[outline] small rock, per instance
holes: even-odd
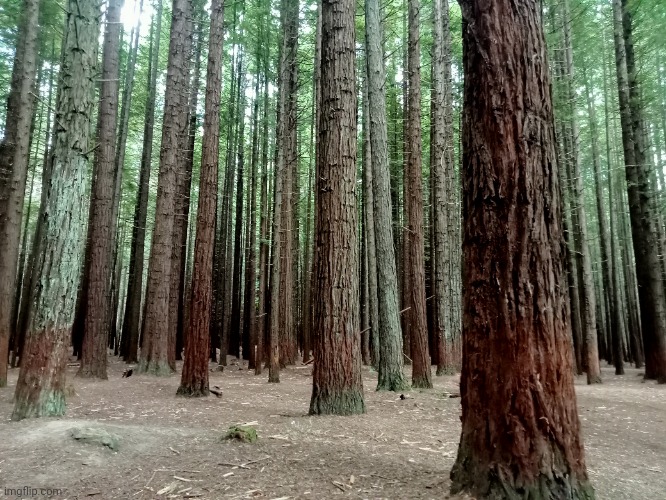
[[[108,448],[114,451],[117,451],[119,447],[120,437],[101,428],[71,428],[70,433],[71,437],[78,441],[93,444],[99,444]]]

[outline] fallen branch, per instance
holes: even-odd
[[[343,484],[340,483],[336,481],[332,481],[332,484],[342,491],[345,492],[346,490]]]

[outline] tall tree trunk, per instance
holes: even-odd
[[[564,84],[568,115],[567,129],[570,139],[570,154],[568,159],[570,163],[573,198],[573,202],[577,223],[574,223],[574,231],[578,232],[579,260],[581,281],[582,305],[586,362],[587,384],[601,383],[597,334],[596,301],[590,252],[587,233],[587,216],[585,208],[583,184],[581,166],[578,122],[576,116],[576,93],[574,89],[574,72],[573,51],[571,35],[571,16],[568,0],[563,1],[562,23],[565,64]]]
[[[408,310],[406,316],[410,324],[410,332],[412,367],[412,387],[425,388],[432,387],[426,314],[425,271],[424,258],[424,213],[422,180],[421,135],[420,48],[419,35],[420,9],[419,0],[408,0],[409,29],[408,86],[408,103],[406,149],[407,155],[407,170],[405,178],[408,182],[405,204],[406,210],[406,230],[405,253],[409,255],[408,266],[404,271],[409,277],[408,295],[405,306]]]
[[[213,255],[215,244],[215,228],[218,180],[221,81],[224,26],[224,3],[220,0],[212,0],[206,87],[204,126],[197,221],[197,227],[193,270],[191,312],[189,316],[188,338],[181,381],[177,394],[191,396],[207,396],[209,387],[208,372],[213,270]]]
[[[589,83],[585,69],[583,67],[583,77],[585,85],[591,139],[592,155],[595,177],[595,186],[600,240],[601,262],[604,295],[601,296],[605,301],[608,319],[610,337],[613,348],[613,357],[617,376],[624,373],[621,349],[622,345],[622,332],[620,326],[623,321],[621,314],[621,305],[614,300],[617,296],[615,279],[613,275],[614,271],[608,224],[606,218],[606,206],[603,188],[604,183],[601,172],[600,157],[598,142],[598,132],[595,109]],[[607,159],[610,161],[610,154]]]
[[[181,139],[181,145],[179,153],[179,167],[174,224],[174,236],[171,257],[171,270],[169,300],[169,363],[174,371],[176,368],[176,360],[182,359],[183,313],[185,305],[185,264],[190,205],[190,196],[192,176],[194,165],[194,146],[196,138],[198,91],[200,79],[202,35],[197,36],[196,43],[193,39],[194,30],[201,32],[203,13],[203,8],[199,2],[194,13],[194,18],[187,23],[189,41],[187,50],[194,59],[194,70],[188,92],[182,96],[182,106],[187,107],[187,126]],[[189,62],[187,73],[189,82]]]
[[[313,79],[313,97],[311,110],[313,118],[310,127],[310,144],[308,172],[307,201],[305,216],[306,220],[304,250],[305,254],[303,269],[302,305],[302,318],[301,327],[303,343],[302,348],[302,360],[305,364],[309,361],[312,347],[312,285],[313,275],[312,271],[313,251],[313,227],[312,220],[313,216],[312,203],[313,179],[315,164],[316,137],[315,126],[317,109],[316,99],[318,79],[315,75]],[[319,37],[320,27],[320,8],[318,4],[317,25],[317,37]]]
[[[98,118],[97,139],[98,143],[93,170],[90,218],[88,226],[87,251],[90,257],[85,260],[89,267],[83,271],[88,280],[83,287],[84,293],[83,337],[80,367],[76,375],[81,377],[107,380],[107,357],[106,346],[110,324],[110,307],[112,262],[115,240],[112,236],[112,225],[116,224],[113,214],[114,184],[115,184],[116,130],[118,111],[120,20],[121,0],[110,0],[106,13],[105,32],[102,61],[102,80]]]
[[[219,261],[218,270],[219,276],[216,280],[220,285],[216,307],[216,321],[220,347],[219,366],[226,366],[229,347],[229,337],[233,268],[231,228],[232,216],[231,212],[235,178],[235,169],[233,165],[234,139],[236,124],[234,118],[237,99],[236,83],[238,71],[236,65],[236,58],[232,56],[231,67],[231,82],[230,97],[226,120],[227,136],[227,148],[225,177],[222,192],[222,205],[219,223]],[[233,25],[235,30],[237,16],[237,6],[234,2],[233,17]],[[238,53],[235,48],[232,53]]]
[[[127,363],[136,363],[138,359],[138,350],[140,327],[143,279],[145,239],[152,151],[156,94],[162,13],[162,1],[158,0],[156,9],[151,26],[148,68],[148,96],[146,101],[143,138],[143,144],[132,234],[132,238],[129,263],[129,274],[125,308],[122,331],[123,342],[127,339],[125,347],[121,349],[121,354]]]
[[[641,133],[636,133],[635,125],[641,121],[635,115],[639,108],[635,77],[629,78],[628,68],[633,65],[628,61],[627,40],[631,38],[631,24],[630,19],[623,25],[623,17],[628,16],[623,0],[613,0],[615,54],[625,166],[631,223],[631,230],[635,256],[640,312],[646,367],[645,378],[657,378],[661,382],[666,383],[666,302],[660,270],[658,237],[654,225],[649,174],[650,167],[644,155]]]
[[[453,494],[463,491],[479,498],[595,498],[585,468],[574,387],[572,361],[568,336],[563,271],[564,258],[551,94],[540,8],[537,2],[521,2],[518,9],[511,0],[463,0],[464,119],[463,126],[464,264],[462,402],[462,430],[457,459],[451,474]]]
[[[254,99],[252,115],[252,137],[250,175],[250,188],[247,212],[249,216],[247,221],[248,233],[246,240],[247,251],[245,268],[246,272],[244,304],[245,317],[244,322],[244,329],[246,333],[243,337],[249,337],[249,358],[248,369],[255,369],[256,365],[257,341],[255,324],[256,320],[256,268],[257,264],[256,239],[256,214],[257,166],[259,158],[258,128],[259,124],[259,103],[260,95],[259,91],[260,81],[258,68],[260,63],[260,47],[258,43],[255,64],[258,72],[255,76]]]
[[[384,92],[386,81],[382,47],[382,33],[380,21],[380,6],[378,0],[365,0],[366,18],[366,57],[368,84],[369,122],[373,200],[372,209],[375,237],[378,319],[372,335],[377,336],[379,341],[377,390],[403,391],[407,386],[403,372],[403,339],[400,325],[398,284],[393,229],[393,217],[388,149],[386,102]]]
[[[379,308],[378,303],[377,264],[374,206],[373,179],[372,149],[371,144],[369,92],[368,64],[366,61],[366,76],[364,88],[363,119],[363,159],[363,210],[365,231],[362,237],[365,244],[365,251],[362,257],[365,262],[367,280],[363,283],[366,290],[367,322],[362,325],[362,340],[364,361],[367,365],[371,361],[374,367],[378,367],[380,355],[379,344]],[[372,337],[373,350],[369,349],[369,337]],[[366,34],[366,59],[368,43]],[[383,159],[386,160],[386,148]],[[384,128],[386,122],[384,117]]]
[[[235,210],[236,208],[233,247],[234,262],[233,267],[234,271],[232,280],[231,319],[229,335],[230,339],[231,354],[242,361],[241,348],[242,313],[241,309],[243,262],[242,234],[243,222],[243,211],[245,147],[245,107],[246,103],[245,90],[245,76],[243,64],[243,55],[241,51],[238,67],[238,109],[237,118],[238,122],[237,149],[237,180]]]
[[[356,175],[356,118],[357,104],[355,88],[355,34],[354,1],[340,0],[336,3],[322,2],[321,110],[318,133],[320,147],[317,158],[317,188],[318,194],[314,268],[317,281],[314,290],[314,328],[317,333],[310,414],[333,414],[345,415],[365,413],[362,383],[358,306],[357,241],[357,217],[355,187]]]
[[[437,375],[454,373],[456,365],[453,354],[453,339],[459,334],[453,309],[461,306],[456,299],[453,288],[460,283],[454,278],[459,271],[455,265],[453,254],[456,250],[456,242],[451,240],[455,237],[458,213],[457,209],[455,169],[453,154],[451,74],[451,49],[448,0],[435,0],[433,10],[433,76],[431,164],[433,219],[431,223],[434,234],[433,242],[434,246],[433,252],[434,282],[435,334],[438,348]]]
[[[616,188],[613,174],[609,119],[609,103],[607,85],[607,72],[606,53],[604,49],[603,74],[605,133],[607,164],[608,168],[607,173],[608,178],[609,208],[610,222],[609,226],[610,262],[610,272],[612,280],[611,307],[611,328],[613,347],[613,357],[616,375],[624,374],[623,356],[623,343],[627,333],[625,327],[626,319],[620,276],[621,264],[616,234],[618,227],[615,198]]]
[[[94,105],[94,81],[96,73],[100,10],[99,2],[71,0],[68,5],[67,25],[57,107],[55,140],[52,167],[54,174],[43,188],[47,195],[42,216],[42,230],[43,240],[35,266],[35,290],[29,314],[29,323],[23,360],[15,393],[15,405],[12,419],[18,420],[28,417],[63,415],[65,408],[65,367],[67,359],[67,336],[72,325],[77,286],[81,267],[81,245],[83,241],[84,213],[80,201],[84,193],[88,158],[91,151],[89,141]]]
[[[17,268],[25,190],[28,170],[31,121],[33,117],[34,99],[31,95],[37,70],[39,0],[22,0],[22,17],[17,40],[17,45],[7,106],[4,137],[0,146],[0,388],[7,385],[8,352],[9,340],[15,327],[12,323],[12,312],[17,280]]]
[[[12,322],[15,328],[15,336],[11,364],[12,368],[18,366],[25,337],[24,319],[27,306],[30,300],[30,289],[33,273],[34,255],[32,251],[37,239],[37,228],[35,228],[30,247],[30,252],[28,252],[27,239],[25,235],[22,244],[19,272],[17,276],[17,286],[21,287],[20,291],[17,289]],[[44,147],[42,161],[42,175],[48,172],[50,148],[49,139],[52,135],[53,122],[52,118],[55,65],[51,64],[49,73],[48,96],[45,105],[47,110],[46,117],[46,131],[44,135]],[[24,223],[24,234],[27,235],[31,209],[29,204]],[[27,201],[31,204],[36,164],[31,175],[30,188],[30,194]],[[51,61],[55,61],[56,56],[55,47],[55,35],[52,41]],[[35,226],[39,227],[40,220],[38,216]],[[42,178],[42,185],[48,184]]]
[[[278,287],[277,302],[271,302],[278,310],[279,351],[279,361],[281,366],[295,363],[295,337],[294,322],[295,310],[294,297],[295,273],[297,269],[296,248],[294,248],[294,211],[295,205],[294,178],[297,174],[298,162],[297,137],[297,85],[298,15],[298,2],[294,0],[281,0],[281,22],[283,31],[280,88],[283,101],[280,116],[279,159],[284,165],[280,182],[282,183],[280,204],[276,206],[276,215],[278,206],[281,212],[279,217],[280,225],[274,225],[281,234],[275,240],[280,242],[281,247],[279,253],[280,262],[279,267],[280,272],[278,280],[273,281],[271,287]]]
[[[120,202],[122,195],[122,180],[129,127],[130,113],[134,87],[136,64],[137,60],[141,27],[141,19],[143,15],[143,0],[139,4],[139,10],[136,25],[131,32],[129,45],[130,51],[126,67],[125,79],[120,109],[119,123],[115,163],[116,180],[114,192],[113,213],[117,215],[120,210]],[[112,287],[114,291],[113,300],[116,306],[110,305],[112,332],[114,339],[120,331],[120,340],[116,340],[115,352],[126,357],[126,350],[120,351],[127,346],[127,339],[122,338],[122,322],[118,326],[118,317],[121,313],[123,307],[119,305],[125,288],[122,283],[122,276],[119,269],[122,265],[122,259],[118,260],[119,250],[124,250],[119,246],[120,241],[116,238],[116,244],[114,252],[114,265],[116,269]],[[117,227],[114,227],[114,237],[117,233]],[[123,346],[118,344],[123,341]],[[150,82],[150,74],[147,78]]]
[[[22,337],[17,330],[18,319],[21,301],[24,299],[24,294],[26,291],[25,283],[29,282],[31,271],[26,257],[29,237],[29,226],[32,210],[32,201],[34,190],[35,173],[38,161],[36,148],[30,178],[30,187],[26,196],[27,207],[23,222],[23,236],[21,242],[21,248],[19,256],[19,266],[17,274],[17,280],[11,322],[13,329],[13,335],[10,339],[10,343],[9,347],[12,351],[11,366],[16,368],[20,347],[22,343]],[[46,117],[46,131],[44,135],[47,139],[50,134],[51,109],[50,108],[51,100],[49,97],[48,104],[43,107],[47,108]],[[44,158],[48,158],[48,143],[45,139],[44,152]],[[53,85],[53,70],[51,69],[50,85]],[[38,129],[38,133],[42,135],[42,128],[41,123]],[[40,114],[40,122],[41,122],[44,109]]]
[[[258,305],[255,337],[257,341],[255,368],[255,375],[261,375],[266,343],[265,343],[268,321],[268,293],[270,237],[270,205],[268,199],[268,152],[269,142],[268,138],[269,98],[269,51],[267,47],[264,56],[264,72],[262,144],[261,163],[260,214],[259,273]],[[270,37],[270,30],[266,28],[266,38]],[[266,47],[270,46],[267,42]]]
[[[174,211],[177,184],[176,179],[179,164],[177,155],[182,136],[186,130],[187,107],[182,107],[182,96],[186,94],[188,74],[185,58],[190,57],[187,48],[187,25],[191,10],[190,0],[173,0],[172,18],[162,134],[154,229],[152,239],[147,281],[144,327],[144,338],[139,367],[139,371],[156,375],[168,375],[172,373],[168,358],[169,324],[169,293],[171,269],[171,251],[174,235]]]

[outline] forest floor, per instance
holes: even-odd
[[[374,392],[377,374],[364,367],[364,380],[367,414],[353,417],[307,417],[311,388],[311,365],[292,367],[281,372],[281,384],[267,384],[267,372],[259,378],[235,365],[228,366],[223,373],[211,372],[211,385],[221,386],[224,396],[193,399],[175,397],[180,377],[158,378],[137,375],[121,379],[125,365],[111,357],[108,382],[92,382],[74,377],[76,366],[69,366],[68,381],[77,394],[69,398],[66,417],[9,422],[17,370],[10,371],[10,388],[0,390],[0,497],[14,498],[5,488],[49,488],[56,491],[51,498],[150,499],[154,498],[257,499],[392,498],[449,498],[449,473],[455,459],[460,429],[460,399],[448,397],[459,392],[458,376],[434,377],[435,389],[425,391],[411,390],[402,401],[397,393]],[[582,376],[576,382],[579,411],[583,427],[588,470],[599,499],[663,500],[666,496],[666,387],[643,381],[638,370],[629,367],[625,376],[615,377],[611,368],[603,368],[603,385],[587,386]],[[101,446],[81,443],[70,437],[72,427],[101,427],[121,438],[117,453]],[[220,440],[230,425],[250,422],[257,430],[259,438],[254,444]],[[46,497],[39,494],[23,494],[22,498]]]

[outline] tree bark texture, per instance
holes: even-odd
[[[406,211],[405,252],[409,257],[405,271],[409,278],[405,305],[407,321],[410,325],[410,333],[412,368],[412,387],[427,388],[432,387],[426,312],[426,304],[424,251],[424,212],[422,178],[421,137],[421,99],[420,44],[419,39],[420,5],[419,0],[408,0],[409,31],[408,84],[408,102],[406,148],[407,162],[405,179],[408,181],[405,204]]]
[[[180,138],[185,132],[187,109],[182,107],[181,98],[186,92],[188,76],[185,58],[190,56],[187,50],[187,24],[191,9],[190,0],[174,0],[172,10],[172,18],[162,131],[162,137],[155,217],[147,279],[146,301],[144,325],[144,339],[138,371],[158,375],[168,375],[172,373],[168,360],[169,314],[169,295],[171,268],[171,250],[173,242],[178,163],[178,150],[181,143]]]
[[[215,244],[215,226],[217,199],[219,151],[219,135],[223,36],[224,32],[224,3],[220,0],[212,0],[206,84],[204,126],[195,248],[192,284],[191,312],[189,316],[188,339],[186,344],[184,365],[178,394],[190,396],[207,396],[209,387],[208,371],[213,274],[213,255]]]
[[[97,74],[97,50],[99,31],[100,5],[93,1],[71,0],[68,5],[67,25],[56,115],[54,151],[52,161],[52,175],[43,189],[46,193],[45,205],[41,214],[42,228],[40,251],[35,263],[34,294],[30,309],[25,350],[15,394],[14,420],[32,417],[63,415],[65,408],[65,367],[67,359],[67,340],[72,323],[81,263],[85,211],[80,202],[85,190],[85,181],[91,149],[89,142],[95,99],[94,91]]]
[[[284,164],[281,174],[280,225],[275,227],[280,233],[279,237],[280,247],[279,281],[274,281],[271,286],[279,287],[278,302],[271,302],[279,311],[279,343],[280,347],[279,360],[281,366],[295,363],[296,354],[296,338],[294,325],[295,307],[294,300],[295,272],[297,268],[296,250],[293,237],[294,223],[295,194],[293,187],[298,165],[297,132],[297,85],[298,15],[299,3],[294,0],[282,0],[281,19],[283,34],[280,83],[284,103],[280,115],[279,160]]]
[[[399,292],[393,230],[393,212],[391,194],[391,178],[388,154],[388,140],[386,102],[385,98],[386,78],[383,57],[379,0],[366,0],[366,57],[368,84],[370,147],[371,154],[373,209],[377,282],[378,321],[373,331],[373,335],[379,338],[378,390],[403,391],[407,386],[403,372],[403,341],[399,313]]]
[[[459,319],[460,291],[455,289],[460,283],[459,252],[456,245],[459,240],[457,218],[459,216],[457,198],[455,194],[457,188],[453,150],[452,123],[451,62],[451,46],[449,22],[449,7],[448,0],[434,0],[433,9],[433,99],[431,156],[432,160],[431,171],[433,190],[431,201],[433,205],[433,252],[434,282],[435,334],[439,351],[437,362],[437,375],[455,373],[457,364],[453,354],[453,339],[459,336]]]
[[[578,253],[580,269],[583,318],[586,361],[585,365],[588,384],[601,383],[597,333],[596,297],[592,272],[592,265],[587,234],[587,216],[585,208],[581,165],[578,121],[576,117],[576,92],[574,86],[574,73],[573,50],[571,36],[571,24],[568,0],[564,0],[562,4],[562,19],[565,66],[564,82],[568,116],[568,129],[571,145],[570,154],[567,159],[570,163],[573,200],[577,223],[573,229],[578,232],[579,249]]]
[[[146,226],[153,138],[156,92],[156,84],[158,68],[162,10],[162,1],[158,0],[155,17],[153,18],[149,50],[148,85],[148,95],[145,111],[143,138],[143,144],[132,234],[132,240],[130,252],[129,274],[122,334],[123,341],[127,339],[126,347],[121,353],[127,363],[136,363],[138,359],[138,349],[140,329]]]
[[[626,39],[630,38],[631,22],[623,19],[627,13],[622,0],[613,0],[615,52],[625,169],[626,174],[632,239],[634,250],[639,299],[641,328],[645,353],[645,378],[657,378],[661,382],[666,383],[666,300],[660,270],[658,239],[652,209],[651,189],[649,185],[649,173],[650,167],[646,160],[640,138],[641,134],[636,134],[634,124],[639,89],[633,89],[628,74],[629,65],[627,54]]]
[[[195,12],[192,19],[188,21],[186,37],[187,41],[185,49],[187,54],[186,70],[188,85],[187,91],[183,93],[181,106],[187,109],[187,116],[185,129],[180,137],[180,145],[178,153],[179,165],[177,176],[177,181],[174,224],[174,234],[171,255],[171,269],[169,299],[169,328],[168,357],[171,368],[175,371],[177,359],[181,359],[182,353],[178,348],[182,346],[183,324],[185,301],[185,267],[188,226],[189,222],[191,181],[194,164],[194,145],[196,137],[197,111],[201,63],[201,35],[197,35],[196,44],[193,38],[195,29],[200,32],[201,23],[197,18],[201,17],[200,12]],[[194,71],[190,82],[190,57],[194,62]]]
[[[7,385],[8,354],[9,340],[15,328],[12,318],[12,314],[17,280],[17,265],[18,261],[25,188],[28,170],[31,121],[33,117],[34,99],[30,94],[33,89],[37,69],[39,0],[23,0],[22,5],[22,18],[17,39],[17,46],[12,73],[12,79],[8,98],[4,137],[0,146],[0,388]]]
[[[574,389],[571,352],[567,324],[563,267],[564,252],[550,82],[540,7],[534,0],[464,0],[461,4],[463,16],[464,108],[463,131],[463,220],[464,234],[462,412],[462,432],[456,462],[451,473],[453,493],[464,491],[478,498],[533,498],[590,499],[595,497],[587,477]]]
[[[314,289],[314,329],[317,333],[314,354],[313,390],[310,405],[310,415],[327,414],[350,415],[365,412],[361,372],[361,357],[359,323],[357,217],[355,185],[356,181],[356,117],[357,109],[355,69],[355,3],[350,0],[326,0],[322,4],[321,112],[318,131],[319,147],[317,158],[316,187],[318,194],[316,216],[314,271],[316,275],[316,285]]]
[[[118,115],[119,73],[120,13],[123,0],[110,0],[107,8],[102,61],[102,79],[98,117],[97,138],[98,145],[96,151],[91,192],[91,207],[87,243],[90,259],[86,263],[90,267],[83,272],[88,278],[84,296],[83,338],[80,367],[77,376],[88,378],[107,379],[107,356],[106,347],[110,324],[110,303],[112,264],[115,240],[112,236],[112,227],[117,223],[113,216],[113,206],[115,195],[116,128]]]

